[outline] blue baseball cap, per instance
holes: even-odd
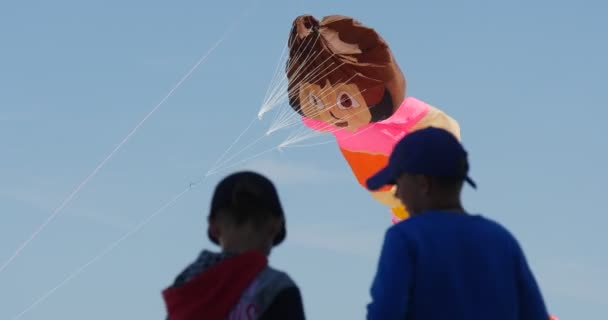
[[[417,130],[407,135],[398,142],[390,155],[388,165],[369,178],[366,183],[368,188],[373,191],[381,188],[386,185],[395,185],[398,177],[403,174],[416,174],[437,177],[461,177],[475,189],[477,184],[468,176],[469,166],[466,150],[454,135],[446,130],[434,127],[429,127],[424,129]]]

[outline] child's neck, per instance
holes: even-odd
[[[242,238],[240,239],[233,239],[222,241],[222,251],[227,253],[236,254],[241,254],[250,251],[258,251],[263,253],[268,256],[270,252],[270,247],[261,241],[252,239]]]

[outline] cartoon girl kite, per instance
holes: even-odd
[[[406,96],[406,80],[385,40],[374,30],[349,17],[334,15],[323,18],[320,22],[310,15],[302,15],[294,20],[288,41],[289,53],[286,69],[288,84],[289,105],[302,116],[303,123],[313,130],[333,133],[341,151],[359,183],[365,188],[367,178],[386,165],[393,146],[404,136],[413,131],[430,126],[444,128],[460,139],[460,128],[456,121],[437,108],[415,98]],[[393,223],[409,217],[407,210],[395,196],[395,187],[388,186],[377,192],[369,191],[375,199],[391,208]]]
[[[386,42],[376,32],[350,17],[336,15],[325,17],[319,22],[309,14],[295,18],[289,38],[289,57],[286,69],[288,81],[289,104],[302,116],[303,123],[314,130],[333,133],[340,149],[359,183],[366,189],[366,179],[386,165],[393,147],[399,140],[410,132],[431,126],[446,129],[460,139],[460,127],[456,121],[437,108],[415,98],[406,96],[406,81]],[[396,198],[394,188],[386,186],[382,191],[371,193],[374,198],[392,209],[394,223],[407,218],[409,213]],[[553,315],[550,320],[558,320]]]

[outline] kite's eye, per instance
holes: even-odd
[[[359,104],[353,96],[346,92],[340,92],[337,97],[337,99],[336,103],[340,109],[345,109],[356,108],[360,106]]]
[[[310,93],[309,96],[309,103],[313,106],[320,110],[324,109],[325,107],[325,106],[321,99],[320,99],[316,96],[314,94]]]

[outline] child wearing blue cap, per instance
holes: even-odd
[[[371,289],[372,302],[367,306],[367,320],[417,319],[483,320],[522,319],[545,320],[549,318],[542,295],[521,248],[512,234],[499,224],[482,216],[467,213],[461,204],[460,195],[464,182],[476,188],[475,182],[468,176],[469,166],[466,152],[458,140],[446,130],[431,127],[413,132],[402,139],[395,147],[386,166],[366,181],[371,191],[387,185],[396,185],[396,195],[410,212],[411,217],[390,227],[386,233],[377,271]]]

